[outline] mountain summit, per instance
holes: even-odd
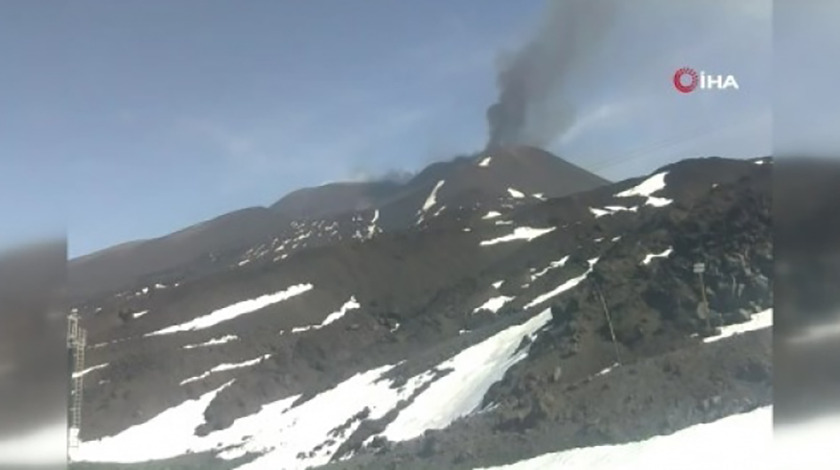
[[[264,241],[279,238],[301,230],[300,226],[316,221],[323,227],[335,227],[330,237],[351,238],[358,232],[368,232],[375,214],[376,231],[402,230],[445,213],[465,213],[481,210],[494,210],[528,201],[563,196],[592,189],[609,183],[603,179],[540,149],[525,146],[497,149],[477,155],[432,164],[404,183],[391,181],[334,183],[293,191],[268,208],[256,207],[232,212],[156,239],[131,242],[75,259],[70,262],[70,291],[78,298],[131,287],[153,277],[176,278],[203,274],[225,266],[222,261],[235,258],[247,249]],[[311,246],[320,237],[314,237],[304,245]]]

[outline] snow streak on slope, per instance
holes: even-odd
[[[725,326],[721,328],[721,333],[715,336],[707,337],[702,340],[706,343],[713,342],[735,335],[747,332],[771,327],[773,323],[773,309],[768,309],[753,315],[749,321],[742,323]]]
[[[612,215],[624,211],[633,212],[637,212],[638,208],[637,206],[630,207],[616,206],[607,206],[603,209],[589,207],[591,213],[596,217],[594,218],[599,218],[608,215]]]
[[[434,187],[422,206],[422,211],[426,212],[436,204],[437,191],[438,192],[445,182],[445,180],[440,180]]]
[[[503,214],[497,211],[490,211],[482,217],[482,220],[487,220],[499,217]]]
[[[231,341],[237,340],[239,338],[235,335],[228,335],[218,338],[211,339],[203,343],[186,345],[182,349],[192,349],[211,346],[224,344]]]
[[[548,454],[512,464],[475,470],[538,470],[551,469],[578,470],[616,470],[637,469],[662,470],[669,469],[692,470],[731,469],[758,469],[771,467],[773,429],[772,407],[768,406],[742,414],[730,416],[713,422],[696,425],[676,432],[670,435],[658,436],[643,441],[624,444],[580,448]]]
[[[549,266],[538,272],[531,274],[530,278],[532,282],[541,277],[547,273],[551,270],[559,267],[563,267],[569,259],[571,257],[567,255],[561,259],[550,263]]]
[[[524,307],[528,309],[540,304],[570,289],[575,287],[587,277],[594,267],[598,260],[598,258],[594,258],[589,260],[588,259],[589,267],[581,276],[570,279],[551,291],[539,296]]]
[[[672,200],[652,196],[652,194],[658,192],[666,187],[665,178],[668,172],[662,172],[650,177],[638,185],[634,187],[616,194],[616,197],[647,197],[646,204],[656,207],[662,207],[671,203]]]
[[[474,411],[479,407],[485,394],[492,384],[501,379],[509,368],[527,356],[528,350],[516,352],[519,345],[524,337],[534,335],[551,320],[551,311],[547,309],[523,324],[511,327],[478,344],[467,349],[436,367],[439,370],[451,369],[450,373],[434,382],[389,424],[382,435],[392,441],[408,440],[421,435],[428,429],[440,429],[450,425],[453,421]]]
[[[183,385],[202,380],[215,373],[249,367],[257,364],[271,357],[270,353],[260,357],[239,363],[227,363],[221,364],[200,375],[183,380],[179,385]]]
[[[373,217],[368,228],[368,232],[367,237],[371,238],[378,232],[376,231],[381,231],[376,224],[379,218],[379,211],[377,208],[374,213]]]
[[[272,294],[264,295],[255,299],[251,299],[239,302],[229,306],[216,310],[209,314],[180,325],[171,326],[155,332],[144,335],[146,336],[152,336],[199,330],[211,327],[223,322],[231,320],[242,315],[252,313],[268,306],[285,300],[313,289],[313,284],[299,284],[292,286],[285,290]]]
[[[105,364],[101,364],[94,366],[90,367],[80,372],[76,372],[72,374],[74,378],[83,377],[89,373],[104,368],[108,366],[108,363],[103,363]]]
[[[484,158],[478,165],[480,167],[489,167],[490,161],[491,163],[492,157],[487,156],[489,157]]]
[[[505,296],[497,296],[499,297],[494,297],[488,300],[483,304],[475,309],[473,313],[477,313],[483,310],[487,310],[493,313],[495,313],[508,302],[513,299],[513,297]]]
[[[511,241],[522,240],[530,241],[538,237],[556,230],[554,227],[542,229],[527,227],[517,227],[512,234],[489,240],[481,241],[480,246],[488,246]]]
[[[320,329],[340,319],[350,310],[360,308],[361,306],[356,300],[353,295],[338,311],[332,313],[325,318],[320,324],[303,327],[299,327],[293,328],[292,332],[297,333],[307,331],[311,329]]]
[[[640,263],[643,265],[649,265],[653,259],[660,258],[667,258],[673,252],[673,248],[669,248],[660,253],[654,254],[650,254],[646,255],[645,259]]]

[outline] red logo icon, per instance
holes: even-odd
[[[683,93],[688,93],[693,91],[697,86],[699,82],[699,77],[697,73],[694,69],[686,67],[678,69],[674,75],[673,80],[674,85],[677,90]],[[687,76],[690,80],[690,83],[686,84],[683,83],[683,78]]]

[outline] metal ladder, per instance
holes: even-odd
[[[71,378],[71,397],[72,397],[69,416],[68,445],[69,449],[77,449],[79,445],[79,432],[81,424],[81,420],[83,396],[83,378],[81,374],[84,369],[85,360],[86,338],[86,331],[78,326],[78,316],[71,315],[68,333],[68,343],[74,355],[72,375]]]

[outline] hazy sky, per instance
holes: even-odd
[[[292,189],[341,179],[370,177],[395,169],[417,170],[427,163],[482,148],[487,136],[485,109],[497,99],[496,70],[500,51],[513,52],[539,30],[545,0],[313,1],[276,1],[150,0],[139,2],[5,0],[0,5],[0,182],[0,244],[67,227],[73,257],[123,241],[158,236],[238,208],[270,204]],[[601,41],[585,51],[557,88],[557,96],[575,107],[575,122],[549,148],[568,160],[613,179],[639,175],[681,158],[705,155],[750,157],[770,154],[771,1],[645,0],[618,2],[606,0],[604,6],[624,5],[608,24]],[[674,71],[681,66],[736,76],[741,90],[680,95],[670,83]]]

